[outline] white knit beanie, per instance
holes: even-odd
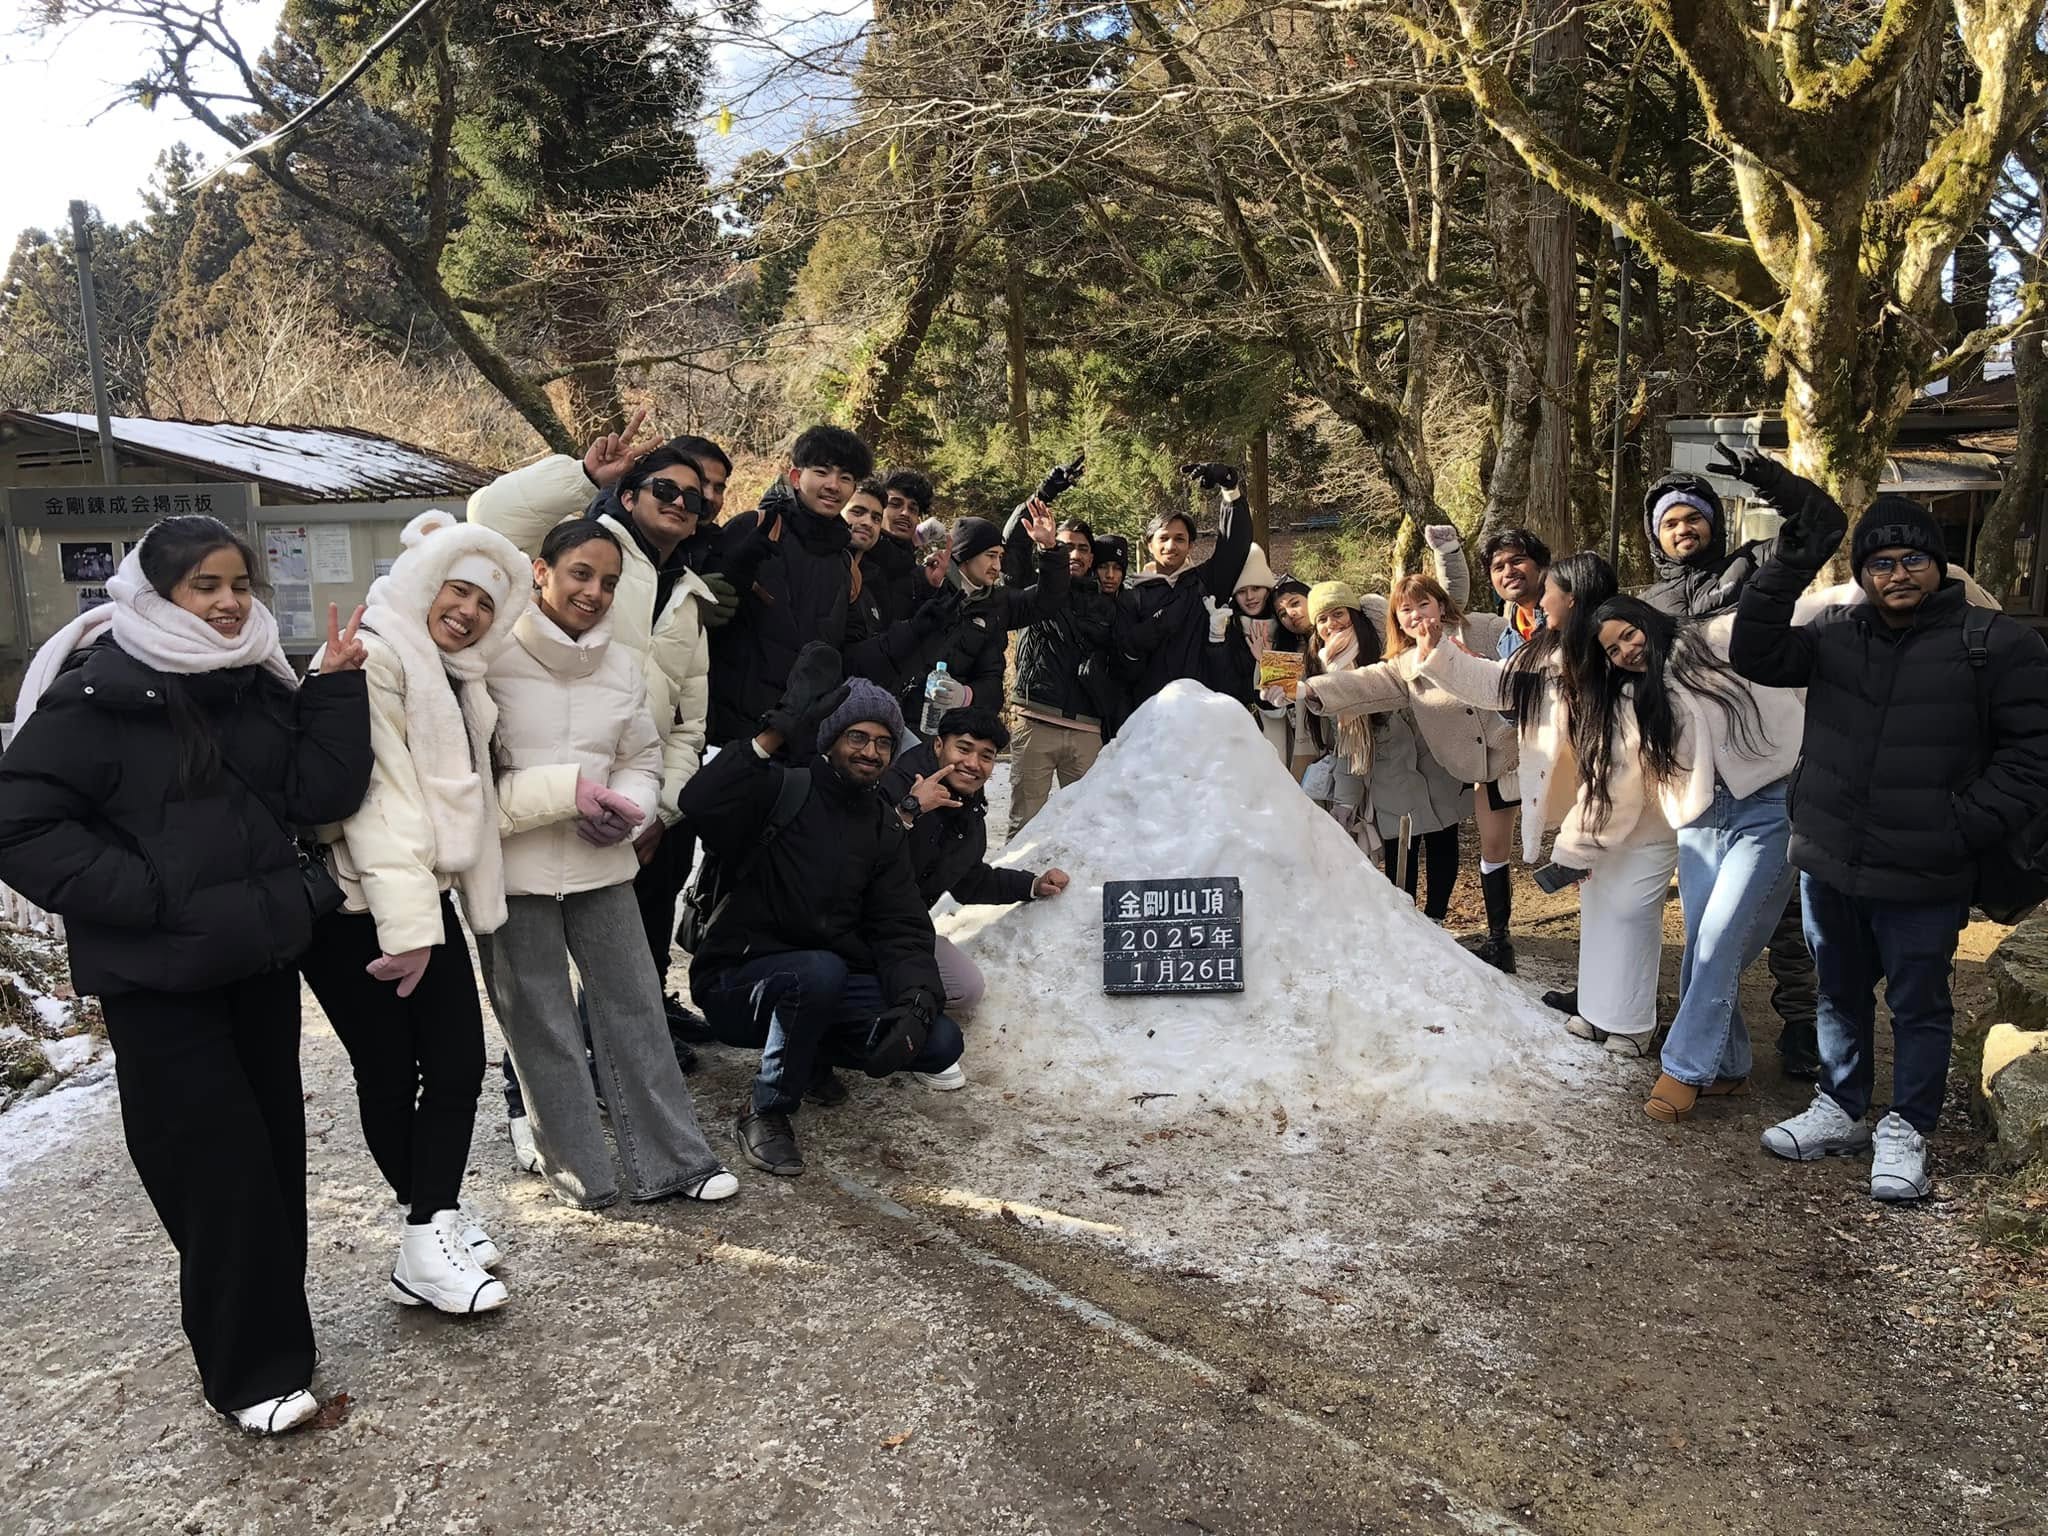
[[[475,660],[457,671],[478,669],[511,641],[513,626],[528,602],[531,582],[519,579],[531,566],[507,538],[481,525],[460,521],[446,510],[434,509],[416,516],[400,534],[404,550],[387,574],[372,583],[365,602],[423,626],[441,587],[451,579],[477,585],[491,597],[494,611],[493,622],[468,652]]]

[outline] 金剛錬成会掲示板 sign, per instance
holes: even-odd
[[[1198,877],[1107,882],[1104,887],[1104,992],[1116,994],[1240,991],[1244,990],[1243,895],[1237,877]]]

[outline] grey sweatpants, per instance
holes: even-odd
[[[610,1118],[628,1199],[651,1200],[673,1194],[723,1166],[705,1139],[669,1037],[661,990],[629,883],[562,897],[509,896],[507,923],[488,939],[487,988],[515,1064],[547,1178],[559,1199],[590,1210],[616,1202],[621,1190],[606,1143],[570,979],[571,958],[582,981],[593,1060]]]

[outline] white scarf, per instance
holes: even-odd
[[[275,617],[263,603],[254,600],[239,636],[228,638],[196,615],[157,593],[142,572],[138,548],[129,551],[107,586],[111,600],[80,615],[38,649],[23,677],[15,717],[17,728],[31,716],[41,697],[74,652],[94,642],[109,625],[119,648],[141,663],[163,673],[187,675],[261,664],[290,687],[297,688],[297,678],[281,649]]]
[[[388,576],[379,578],[369,589],[362,627],[385,643],[398,658],[403,672],[406,746],[435,831],[434,870],[453,876],[474,870],[487,850],[496,852],[498,815],[493,775],[478,766],[487,764],[497,713],[483,680],[489,659],[474,646],[452,654],[442,652],[427,632],[425,615],[406,615],[389,606]]]
[[[1325,718],[1325,723],[1333,727],[1336,752],[1355,775],[1369,776],[1373,762],[1372,717],[1362,715],[1347,719]],[[1341,645],[1336,646],[1323,657],[1323,666],[1326,673],[1352,669],[1358,652],[1358,641],[1355,632],[1346,633]]]

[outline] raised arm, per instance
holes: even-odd
[[[1407,707],[1411,700],[1409,687],[1398,662],[1388,661],[1361,668],[1346,669],[1303,679],[1297,688],[1311,712],[1343,720],[1361,715],[1392,712]]]
[[[566,455],[552,455],[533,464],[506,473],[471,495],[467,510],[468,520],[501,534],[530,556],[536,553],[547,532],[556,524],[582,513],[599,491],[580,461]]]

